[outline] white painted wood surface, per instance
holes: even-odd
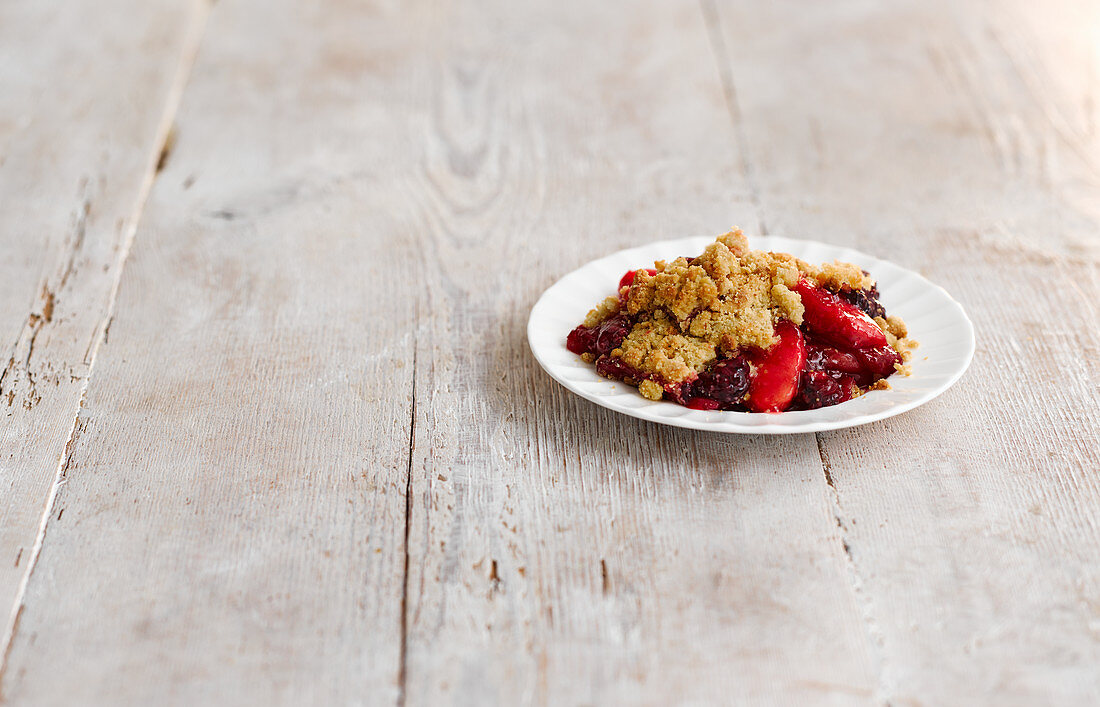
[[[101,3],[52,6],[28,0],[0,4],[0,215],[0,479],[0,599],[4,604],[2,641],[7,645],[21,604],[21,593],[35,559],[44,521],[95,357],[109,324],[123,254],[129,242],[167,130],[164,118],[174,101],[173,86],[190,39],[196,7],[188,2],[145,3],[139,0],[107,0]]]
[[[0,425],[0,559],[0,596],[13,608],[0,678],[0,696],[10,704],[997,704],[1094,704],[1100,697],[1100,453],[1098,438],[1100,147],[1095,116],[1100,10],[1089,2],[744,3],[327,2],[111,3],[93,8],[15,3],[0,7],[0,245],[0,346],[11,346]],[[633,243],[730,227],[846,243],[920,270],[964,302],[979,331],[973,369],[943,399],[893,420],[813,438],[730,438],[650,425],[612,414],[564,392],[538,369],[524,343],[526,313],[543,287],[586,260]]]

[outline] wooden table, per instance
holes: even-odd
[[[1098,400],[1100,264],[1100,5],[1082,0],[763,2],[421,1],[129,0],[53,3],[12,0],[0,4],[0,451],[0,598],[13,610],[5,623],[1,691],[9,704],[760,704],[1095,705],[1100,697],[1100,447]],[[568,270],[622,247],[669,237],[722,232],[730,227],[851,245],[921,272],[961,300],[976,325],[978,354],[967,376],[939,400],[899,417],[853,430],[788,438],[720,436],[652,425],[608,412],[564,391],[538,368],[525,342],[526,316],[539,293]]]

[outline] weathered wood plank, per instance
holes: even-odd
[[[219,5],[179,119],[179,145],[155,190],[123,284],[119,312],[89,397],[48,541],[11,660],[9,692],[29,701],[71,695],[122,702],[205,697],[337,701],[369,693],[383,701],[398,686],[409,380],[392,376],[416,343],[418,433],[412,479],[405,696],[410,703],[452,700],[771,697],[844,699],[873,690],[872,667],[813,440],[733,441],[623,421],[565,395],[534,367],[521,332],[536,293],[565,269],[617,245],[751,218],[732,133],[698,8],[660,9],[624,22],[622,9],[573,5],[537,13],[501,3],[474,8],[354,8],[338,13]],[[337,387],[348,369],[360,376],[363,399]],[[332,58],[287,68],[286,54]],[[148,340],[159,327],[176,333],[171,341]],[[412,328],[412,303],[419,302],[423,323]],[[662,198],[686,205],[671,218]]]
[[[1100,693],[1100,531],[1098,527],[1100,448],[1097,369],[1100,343],[1095,327],[1100,230],[1096,221],[1100,166],[1093,108],[1096,56],[1087,28],[1096,22],[1096,5],[1003,3],[987,8],[949,3],[848,3],[809,10],[804,4],[721,4],[718,9],[764,219],[775,233],[829,238],[917,268],[960,298],[976,322],[979,355],[965,379],[939,401],[888,422],[821,436],[822,453],[837,493],[834,508],[852,563],[879,666],[877,694],[892,704],[1093,704]]]
[[[410,704],[501,704],[718,703],[738,700],[843,703],[874,693],[876,672],[814,439],[731,439],[654,426],[607,412],[565,392],[539,369],[528,351],[524,332],[528,311],[541,290],[569,269],[620,246],[679,235],[715,232],[735,222],[753,226],[754,210],[703,18],[697,5],[668,3],[618,4],[567,2],[538,8],[522,2],[450,6],[440,21],[440,55],[433,82],[435,109],[424,129],[428,157],[413,188],[424,208],[423,319],[418,333],[417,398],[409,541],[407,697]]]
[[[415,13],[386,5],[255,2],[215,5],[177,121],[175,149],[152,189],[121,284],[116,315],[100,355],[67,462],[38,570],[32,576],[2,689],[10,701],[29,704],[308,704],[393,703],[398,689],[415,297],[412,213],[393,174],[417,141],[405,105],[424,105],[416,75],[423,48]]]
[[[104,334],[122,255],[166,129],[164,116],[195,8],[192,2],[149,3],[130,0],[111,0],[99,3],[4,2],[0,8],[0,270],[0,606],[0,653],[5,649],[18,611],[20,589],[35,560],[36,541],[88,378],[98,343]]]
[[[1081,12],[1003,4],[984,12],[938,5],[695,5],[335,3],[325,8],[255,1],[219,4],[178,121],[178,145],[157,182],[122,281],[117,314],[78,422],[2,686],[12,702],[547,703],[787,701],[801,703],[1085,703],[1097,685],[1097,336],[1090,327],[1097,292],[1094,58],[1083,49]],[[732,223],[849,243],[922,270],[966,303],[980,331],[977,368],[940,402],[878,426],[806,439],[732,439],[647,425],[610,414],[563,392],[536,368],[522,333],[531,302],[556,276],[602,252],[647,239],[713,231]],[[13,291],[62,280],[65,248],[38,264],[33,248],[9,263]],[[26,313],[5,297],[2,325],[27,349]],[[52,328],[62,303],[97,301],[53,288]],[[35,352],[56,334],[42,327]]]

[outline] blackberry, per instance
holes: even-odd
[[[749,387],[750,379],[750,372],[748,363],[742,355],[734,358],[721,359],[701,374],[692,385],[691,397],[708,399],[731,405],[742,402]]]

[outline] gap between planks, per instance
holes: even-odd
[[[825,480],[831,493],[832,514],[836,523],[844,554],[846,568],[855,602],[862,617],[871,652],[871,658],[875,671],[875,698],[879,704],[887,707],[891,705],[892,690],[888,686],[886,679],[884,635],[878,623],[872,601],[864,590],[864,583],[847,538],[848,528],[839,493],[832,476],[831,464],[820,433],[814,434]]]
[[[419,325],[414,331],[409,440],[406,485],[405,493],[404,550],[401,606],[398,675],[398,690],[397,707],[404,707],[406,700],[407,662],[408,646],[408,599],[410,560],[409,543],[411,521],[413,457],[415,445],[417,365],[417,356]],[[414,315],[419,324],[419,313],[418,308]]]
[[[0,648],[0,701],[10,653],[18,627],[27,589],[44,544],[49,518],[53,513],[59,489],[64,482],[75,441],[79,435],[79,421],[95,366],[98,353],[113,319],[123,271],[136,236],[137,228],[157,176],[166,163],[174,142],[173,123],[198,53],[199,47],[214,0],[196,0],[194,14],[185,38],[173,81],[170,86],[132,213],[128,220],[115,263],[116,272],[111,285],[107,306],[92,343],[87,372],[63,451],[59,459],[54,481],[45,502],[37,534],[13,603]]]
[[[821,462],[824,479],[829,489],[831,510],[838,529],[851,589],[864,623],[875,671],[876,701],[881,705],[891,705],[890,690],[886,681],[884,639],[873,609],[873,604],[863,588],[863,580],[847,539],[847,526],[842,507],[840,495],[832,477],[830,464],[821,433],[813,433]],[[732,60],[725,41],[715,0],[698,0],[708,36],[728,113],[731,120],[740,158],[741,169],[748,188],[761,235],[769,235],[763,212],[761,192],[750,153],[732,73]]]

